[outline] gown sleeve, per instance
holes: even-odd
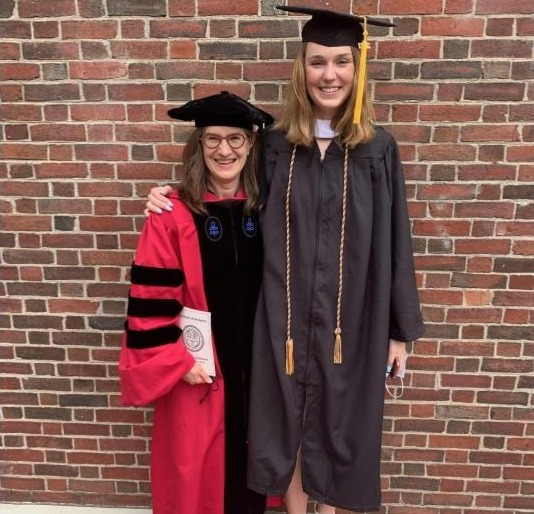
[[[390,314],[390,332],[389,337],[398,340],[408,342],[414,341],[424,333],[424,325],[421,314],[416,284],[410,225],[405,194],[405,185],[398,147],[393,138],[387,148],[386,163],[390,173],[392,206],[391,216],[392,236],[392,282]]]
[[[131,283],[128,301],[127,319],[123,336],[119,366],[121,381],[121,400],[123,404],[139,406],[148,404],[169,392],[193,366],[195,361],[182,342],[181,331],[177,324],[178,317],[182,307],[183,289],[186,278],[182,270],[178,229],[172,222],[171,213],[164,213],[158,216],[152,215],[146,221],[140,236],[135,258],[131,270]]]

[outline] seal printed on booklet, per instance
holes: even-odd
[[[182,330],[182,336],[184,344],[189,352],[193,355],[197,363],[201,364],[207,374],[211,377],[216,377],[214,357],[211,334],[211,313],[207,311],[201,311],[186,307],[183,307],[178,320],[178,324]]]

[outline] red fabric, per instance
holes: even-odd
[[[194,360],[182,343],[181,338],[175,343],[144,349],[127,348],[123,337],[119,368],[121,379],[121,399],[124,405],[142,406],[155,402],[151,454],[151,483],[154,514],[223,514],[224,506],[224,385],[217,360],[216,364],[218,389],[214,388],[206,395],[209,385],[189,385],[181,379],[194,364]],[[132,284],[130,295],[142,298],[177,299],[182,305],[201,310],[208,310],[204,289],[200,252],[195,224],[191,212],[180,202],[173,198],[174,211],[150,216],[143,227],[135,258],[136,265],[164,268],[180,268],[186,277],[181,287],[144,286]],[[129,328],[136,330],[160,327],[176,321],[165,318],[128,318]]]
[[[272,497],[268,497],[267,500],[267,507],[281,507],[284,505],[284,501],[283,496],[276,496]]]

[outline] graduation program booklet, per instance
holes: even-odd
[[[178,325],[182,330],[183,341],[187,349],[193,356],[197,363],[201,364],[207,374],[211,377],[216,377],[215,365],[211,334],[211,313],[207,311],[201,311],[186,307],[182,308],[178,321]]]

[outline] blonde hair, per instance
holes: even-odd
[[[311,146],[314,139],[314,123],[313,104],[307,92],[306,83],[305,58],[307,46],[304,42],[294,62],[291,82],[284,103],[281,116],[274,127],[285,132],[287,140],[291,143],[306,146]],[[332,122],[332,127],[338,134],[338,140],[352,147],[370,140],[374,137],[374,112],[371,101],[367,79],[364,84],[361,124],[354,125],[353,121],[354,107],[356,95],[357,73],[359,58],[359,51],[354,47],[350,47],[354,62],[354,74],[351,93],[347,99],[340,107]]]
[[[180,194],[180,199],[194,212],[200,214],[207,214],[207,210],[204,204],[204,197],[208,189],[208,183],[209,171],[204,160],[201,139],[205,128],[197,128],[188,139],[184,150],[183,159],[186,174],[177,187]],[[247,196],[244,209],[245,214],[250,214],[250,212],[259,208],[259,195],[258,176],[259,162],[258,139],[253,131],[245,130],[251,146],[243,169],[240,175],[240,184]]]

